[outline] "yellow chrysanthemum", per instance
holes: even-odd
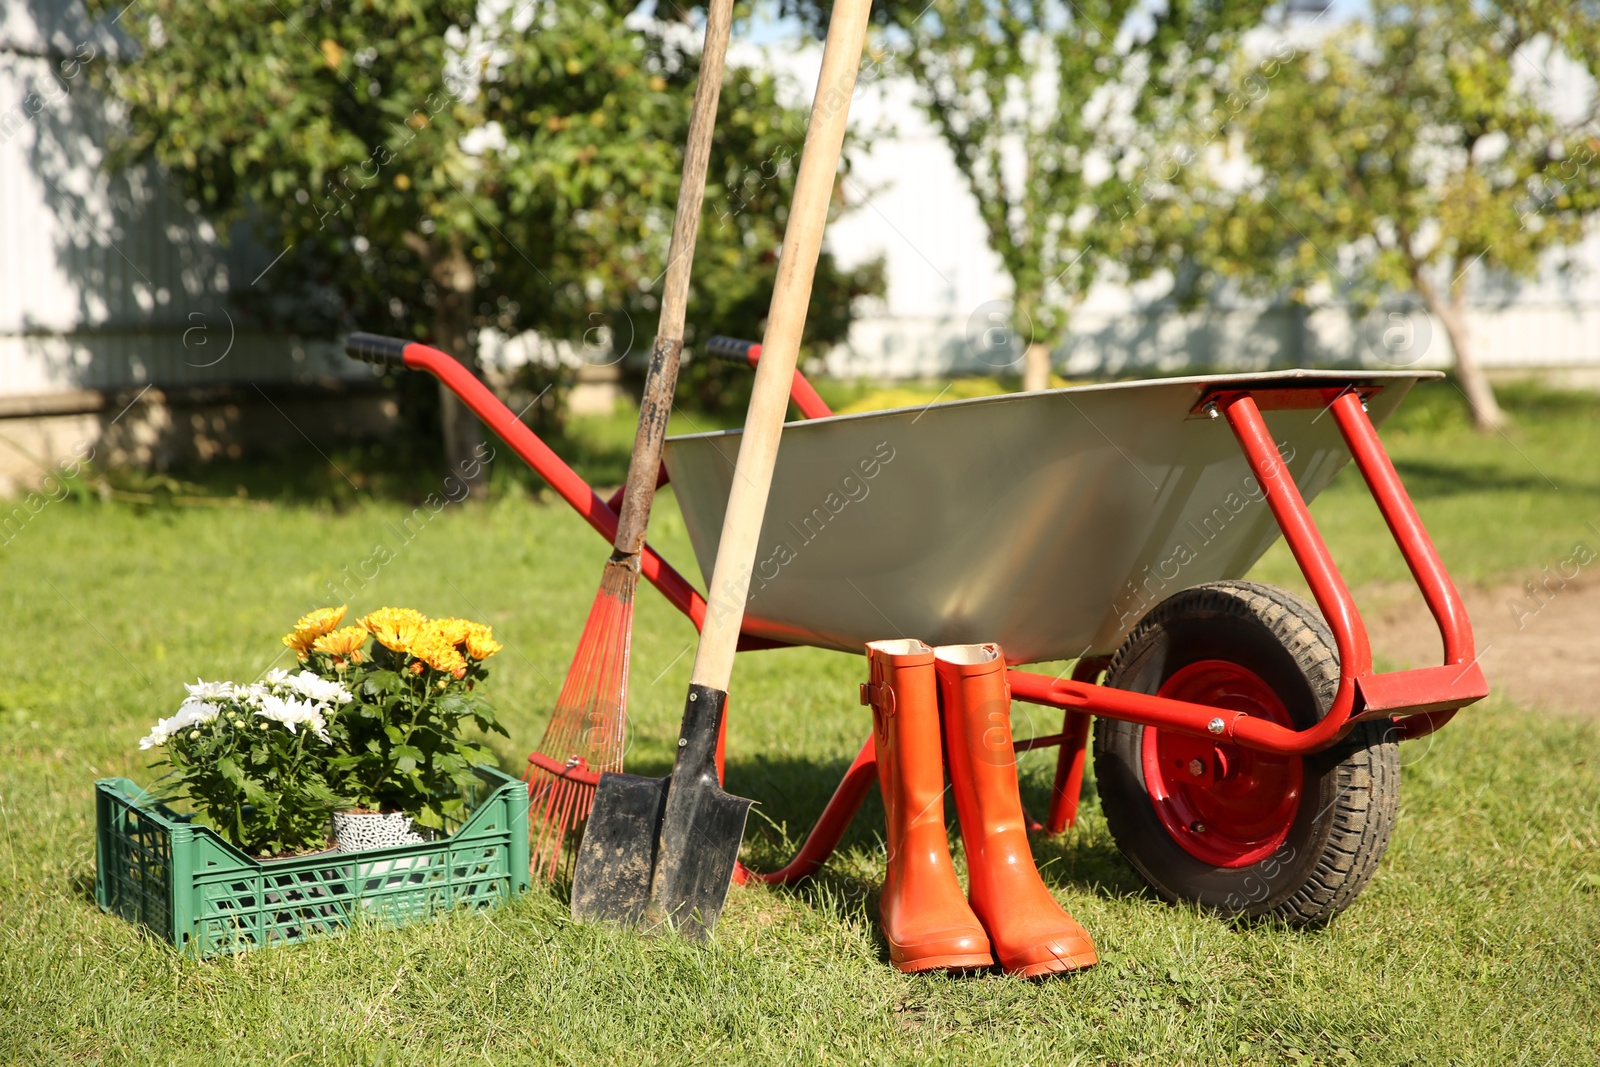
[[[359,620],[360,624],[386,647],[395,652],[406,653],[411,651],[411,647],[426,619],[420,612],[407,608],[385,607],[371,613]]]
[[[285,635],[281,642],[296,653],[297,657],[304,659],[309,653],[316,638],[307,632],[298,630]]]
[[[380,626],[389,628],[410,627],[417,627],[428,621],[427,617],[420,612],[410,608],[385,607],[376,610],[359,620],[359,624],[371,631],[375,627]]]
[[[503,646],[493,638],[492,627],[481,624],[472,624],[465,638],[466,654],[474,660],[483,660],[501,651]]]
[[[317,639],[333,630],[343,618],[347,610],[346,604],[335,608],[331,607],[318,609],[303,616],[297,621],[292,632],[284,636],[283,644],[295,652],[298,657],[304,659],[314,646]]]
[[[346,613],[348,605],[341,605],[336,608],[331,607],[318,609],[301,617],[294,626],[296,633],[307,632],[314,638],[329,633],[335,629]]]
[[[454,645],[435,632],[424,631],[412,642],[410,650],[411,654],[434,670],[449,674],[464,673],[468,663]]]
[[[316,651],[344,658],[357,658],[368,637],[368,631],[360,626],[350,626],[330,632],[315,639],[312,647]]]
[[[434,633],[451,645],[460,645],[466,640],[468,635],[476,624],[463,619],[456,618],[432,619],[424,629],[428,632]]]

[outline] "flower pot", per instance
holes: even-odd
[[[401,812],[366,813],[362,812],[338,812],[333,815],[333,834],[337,849],[342,852],[355,852],[388,847],[423,843],[427,840],[413,829],[411,817]]]

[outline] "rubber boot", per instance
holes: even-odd
[[[1006,973],[1026,977],[1082,969],[1098,962],[1090,935],[1056,902],[1039,875],[1028,842],[1010,726],[1010,695],[1000,648],[992,644],[944,646],[934,650],[951,782],[968,863],[971,906],[987,930],[993,950]]]
[[[951,861],[944,819],[944,776],[932,648],[916,640],[877,641],[867,645],[870,683],[864,687],[863,702],[872,705],[877,768],[886,813],[888,862],[879,915],[893,965],[902,972],[989,967],[994,961],[984,929],[965,898]]]

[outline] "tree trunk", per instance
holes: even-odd
[[[1469,404],[1469,409],[1475,426],[1480,430],[1498,430],[1506,425],[1507,419],[1497,402],[1493,389],[1477,360],[1463,305],[1459,300],[1443,301],[1431,289],[1424,291],[1425,302],[1442,323],[1453,348],[1458,379]]]
[[[1048,389],[1050,385],[1051,363],[1051,354],[1048,346],[1038,342],[1030,342],[1024,353],[1022,386],[1025,391],[1035,391]]]
[[[475,272],[470,259],[457,238],[432,256],[429,270],[436,289],[433,331],[436,346],[456,358],[476,374],[476,353],[472,341],[473,306],[475,295]],[[440,405],[444,453],[449,475],[465,483],[470,496],[481,497],[488,492],[488,470],[478,446],[486,444],[486,432],[476,417],[441,382],[440,387]]]

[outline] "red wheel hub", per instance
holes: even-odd
[[[1147,790],[1156,812],[1171,837],[1189,854],[1213,866],[1235,868],[1257,863],[1271,855],[1285,841],[1299,808],[1303,781],[1302,758],[1268,754],[1215,739],[1201,738],[1146,726],[1143,731],[1142,764]],[[1278,695],[1254,672],[1224,660],[1198,660],[1180,669],[1161,686],[1158,696],[1210,706],[1224,712],[1240,712],[1291,728],[1295,726]]]

